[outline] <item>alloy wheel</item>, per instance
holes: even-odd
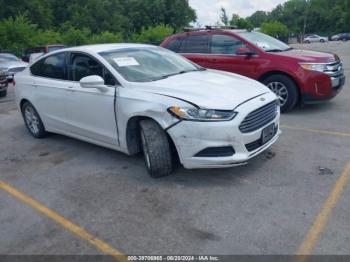
[[[289,96],[287,87],[282,83],[280,82],[272,82],[267,85],[278,97],[280,102],[280,106],[282,107],[283,106],[287,103]]]
[[[39,132],[39,119],[36,113],[32,107],[29,106],[25,108],[25,112],[24,113],[26,122],[28,127],[33,134],[38,134]]]

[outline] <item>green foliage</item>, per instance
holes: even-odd
[[[36,45],[43,45],[61,43],[62,41],[62,37],[60,33],[49,29],[47,30],[38,30],[38,31],[35,36],[35,39]]]
[[[279,22],[266,22],[262,24],[261,28],[261,32],[269,35],[276,38],[281,39],[288,37],[288,28],[283,24]]]
[[[71,26],[69,28],[61,33],[63,43],[69,46],[76,46],[85,44],[89,43],[89,41],[91,37],[91,33],[90,29],[86,28],[78,29]]]
[[[268,13],[264,11],[257,11],[254,13],[249,17],[247,19],[255,28],[260,27],[263,23],[268,21]]]
[[[167,36],[189,25],[189,23],[196,20],[196,13],[189,5],[188,0],[72,0],[0,0],[0,18],[0,48],[18,50],[38,45],[62,43],[71,46],[87,44],[121,42],[133,40],[138,42],[153,43],[160,43]]]
[[[328,34],[333,34],[343,32],[350,32],[350,0],[290,0],[277,6],[270,12],[266,13],[261,11],[255,13],[246,19],[251,21],[255,27],[259,27],[264,23],[268,21],[277,21],[287,26],[290,33],[299,34],[321,32],[328,32]]]
[[[3,49],[11,49],[15,51],[18,51],[26,47],[36,45],[37,41],[34,36],[37,32],[37,25],[31,23],[26,16],[22,15],[18,15],[14,20],[12,17],[5,19],[0,22],[0,47]]]
[[[248,19],[242,18],[238,15],[237,14],[233,14],[231,20],[229,21],[229,25],[234,26],[240,29],[244,29],[251,30],[255,27],[253,25]]]
[[[119,43],[124,41],[121,33],[112,33],[108,31],[106,31],[99,34],[93,35],[90,40],[89,42],[90,44],[109,43]]]
[[[140,33],[136,33],[132,35],[131,40],[132,42],[143,43],[154,44],[158,45],[159,44],[167,37],[173,34],[174,31],[171,27],[163,25],[160,25],[155,27],[147,29],[143,28]]]
[[[245,29],[250,30],[254,29],[254,27],[250,21],[246,19],[242,18],[239,18],[236,23],[237,28],[241,29]]]

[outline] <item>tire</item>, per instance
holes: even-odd
[[[308,40],[305,41],[306,44],[310,44],[310,41]]]
[[[167,176],[171,174],[173,170],[173,162],[171,149],[169,141],[167,136],[165,132],[155,121],[151,120],[142,120],[140,123],[140,133],[143,153],[147,169],[151,177],[157,178]]]
[[[0,97],[6,97],[7,93],[7,90],[2,91],[0,93]]]
[[[298,101],[298,88],[294,82],[291,78],[285,75],[280,74],[276,74],[269,77],[263,80],[262,82],[267,86],[279,97],[280,97],[281,108],[281,112],[285,113],[291,111],[296,105]],[[284,100],[281,99],[284,98]]]
[[[323,39],[320,40],[321,43],[325,43],[325,40]]]
[[[28,102],[25,102],[22,107],[21,109],[23,118],[26,126],[30,134],[34,137],[39,139],[42,138],[46,137],[48,133],[46,131],[42,121],[38,113],[32,104]]]

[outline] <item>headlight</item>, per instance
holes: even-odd
[[[194,121],[227,121],[232,120],[237,114],[237,112],[224,110],[203,109],[193,108],[182,108],[175,106],[168,109],[168,112],[174,116],[181,119],[185,120]]]
[[[304,63],[300,63],[300,66],[305,69],[308,70],[316,71],[321,72],[323,72],[327,70],[327,65],[325,64],[320,64]]]

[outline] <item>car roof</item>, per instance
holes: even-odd
[[[129,48],[139,48],[152,47],[156,47],[153,45],[144,44],[124,43],[118,43],[114,44],[103,44],[87,45],[75,47],[66,48],[55,51],[55,52],[70,51],[75,51],[90,52],[97,53],[115,50],[119,50]]]
[[[180,32],[174,35],[170,36],[171,38],[173,37],[177,37],[185,35],[191,35],[192,33],[195,34],[201,33],[216,32],[220,32],[237,33],[250,32],[254,32],[256,31],[251,31],[244,29],[225,29],[215,28],[209,29],[203,28],[205,29],[192,29],[186,30],[182,32]]]

